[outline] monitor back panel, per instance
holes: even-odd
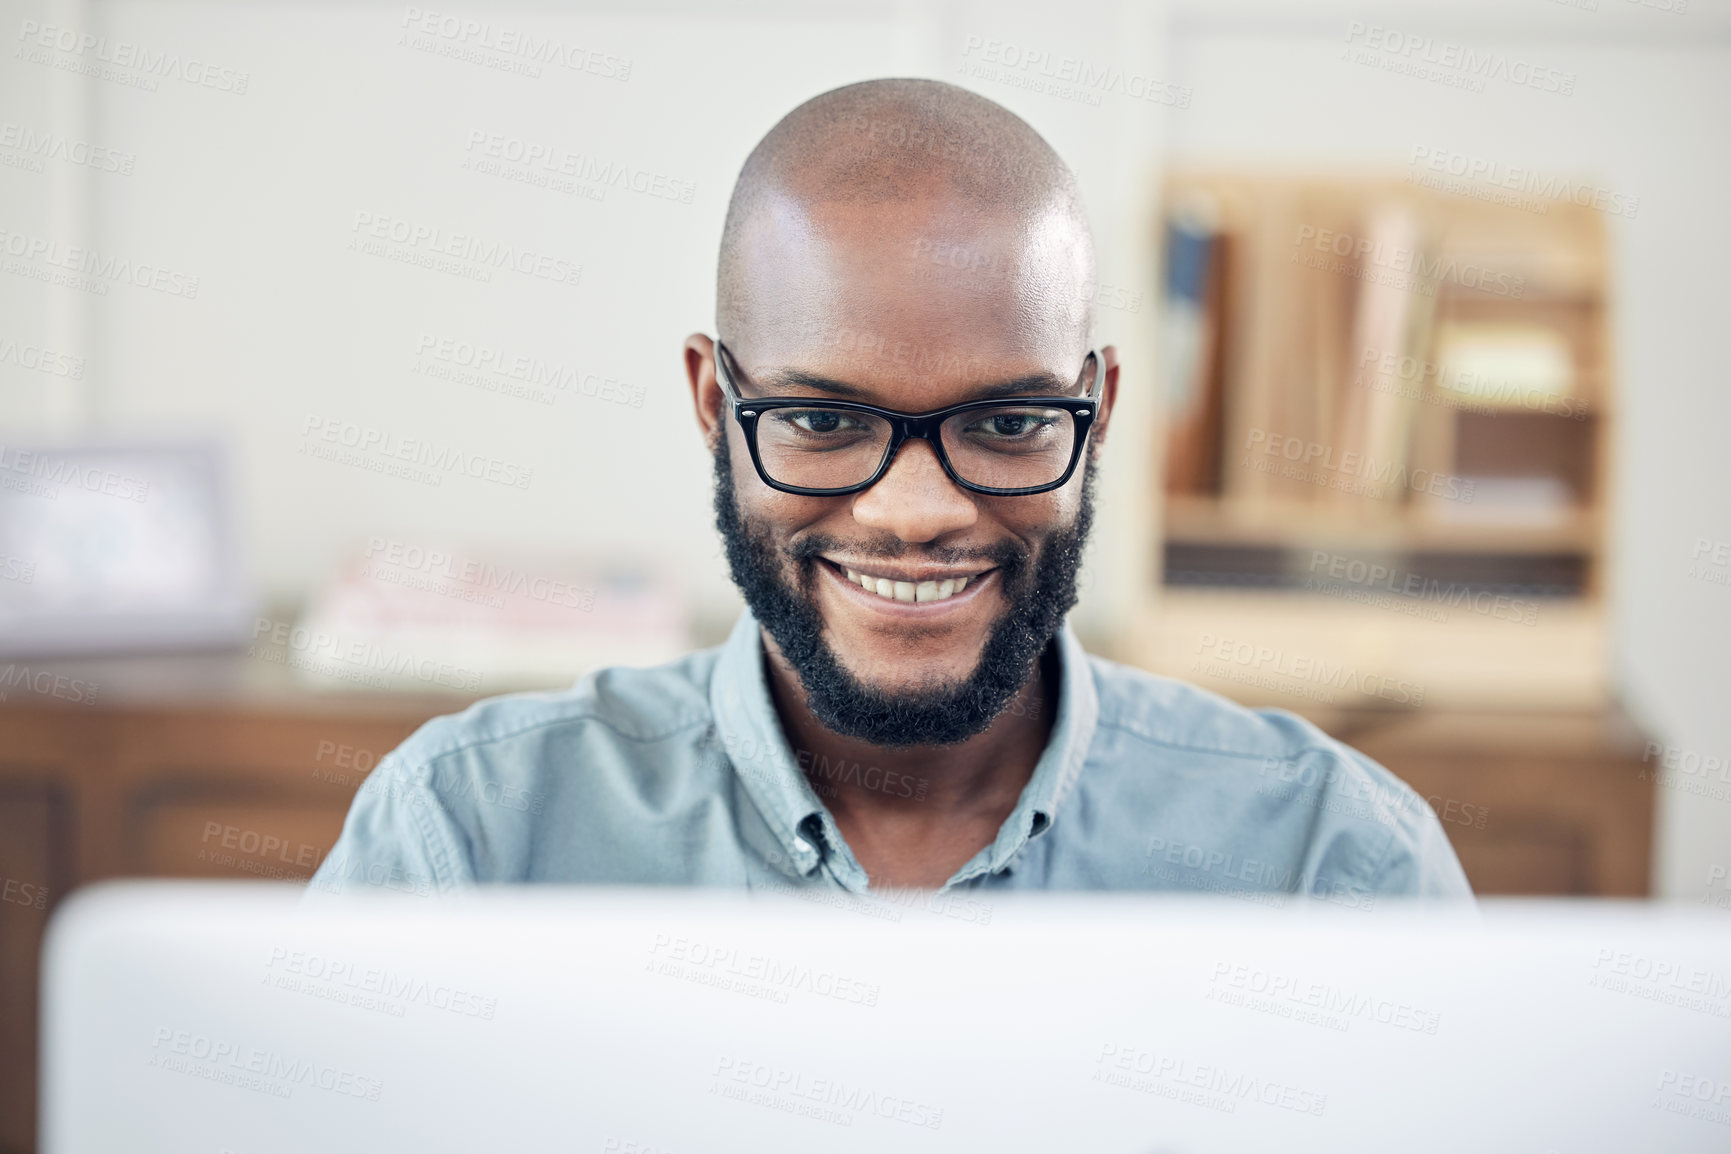
[[[139,1154],[530,1150],[671,1154],[732,1151],[1057,1151],[1187,1154],[1204,1151],[1722,1151],[1731,1147],[1731,919],[1628,907],[1487,903],[1481,915],[1435,907],[1302,911],[1142,896],[916,897],[879,903],[673,891],[532,890],[304,903],[296,886],[125,882],[76,895],[56,918],[45,957],[44,1142],[48,1154]]]

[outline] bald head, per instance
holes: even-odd
[[[730,201],[718,269],[718,321],[722,338],[738,356],[754,353],[784,363],[824,351],[832,364],[839,349],[915,348],[928,363],[934,356],[995,361],[1028,353],[1027,340],[1058,347],[1057,359],[1077,359],[1087,346],[1091,327],[1092,244],[1075,177],[1033,128],[1003,107],[964,89],[936,81],[899,79],[864,82],[829,91],[797,107],[772,128],[746,160]]]

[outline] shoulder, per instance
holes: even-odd
[[[427,721],[383,760],[362,790],[436,807],[471,834],[485,827],[498,836],[546,813],[572,820],[594,819],[635,797],[685,791],[700,760],[690,754],[713,724],[708,693],[715,652],[702,651],[660,666],[645,668],[612,667],[591,673],[569,690],[511,693],[478,701],[462,711]]]
[[[428,720],[394,751],[390,758],[401,767],[421,766],[453,758],[507,758],[515,752],[567,740],[650,744],[710,723],[708,688],[716,652],[707,649],[660,666],[646,668],[612,667],[591,673],[569,690],[512,693],[483,699],[458,712]]]
[[[356,795],[338,844],[320,870],[321,883],[337,888],[355,879],[424,878],[441,888],[473,881],[574,880],[617,880],[643,864],[631,859],[653,840],[638,836],[659,811],[677,810],[705,794],[704,758],[694,753],[713,723],[707,698],[716,652],[706,650],[654,668],[608,668],[587,676],[570,690],[497,695],[426,723],[382,760]]]
[[[1089,656],[1099,701],[1096,747],[1111,769],[1108,776],[1149,777],[1144,786],[1164,794],[1189,793],[1209,814],[1233,814],[1262,828],[1242,831],[1250,840],[1281,827],[1304,831],[1305,852],[1321,869],[1325,863],[1376,892],[1462,895],[1470,893],[1457,858],[1429,802],[1385,766],[1327,734],[1310,721],[1282,709],[1251,709],[1196,685]]]
[[[708,761],[694,753],[713,723],[707,696],[716,653],[705,650],[654,668],[608,668],[589,675],[569,690],[514,693],[480,700],[462,711],[430,720],[384,758],[357,795],[341,840],[347,854],[365,859],[398,857],[432,863],[428,870],[444,884],[469,880],[525,880],[539,875],[572,879],[603,876],[633,847],[631,838],[658,810],[677,809],[710,788],[701,771]]]
[[[1248,761],[1269,758],[1278,759],[1329,747],[1345,749],[1309,721],[1283,710],[1249,708],[1199,686],[1089,655],[1100,708],[1097,725],[1155,746]]]

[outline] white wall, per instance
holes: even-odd
[[[72,73],[26,65],[11,58],[24,20],[76,22],[84,5],[60,0],[28,6],[11,0],[0,4],[0,27],[7,46],[0,68],[0,147],[15,163],[0,165],[0,227],[7,235],[0,250],[9,250],[15,238],[76,237],[84,227],[95,188],[90,168],[49,159],[33,160],[22,138],[24,132],[60,132],[67,145],[85,145],[77,154],[86,158],[92,141],[85,129],[91,111],[88,87]],[[8,271],[0,273],[0,345],[7,350],[0,368],[0,429],[24,428],[47,432],[75,429],[88,421],[86,353],[90,345],[87,302],[82,294],[47,290],[35,279]],[[42,354],[62,372],[42,371]]]
[[[1107,62],[1154,37],[1150,24],[1106,6],[1064,22],[1002,14],[995,6],[835,4],[789,12],[785,6],[676,4],[644,13],[600,4],[573,15],[536,8],[464,14],[630,60],[627,81],[546,66],[536,79],[405,46],[405,6],[119,1],[20,8],[12,29],[31,19],[218,64],[247,75],[244,94],[165,79],[153,93],[107,81],[88,84],[88,111],[65,105],[54,123],[137,156],[130,176],[89,176],[91,211],[57,223],[56,237],[200,278],[197,299],[121,286],[100,297],[54,290],[97,336],[82,343],[91,368],[80,392],[95,420],[129,428],[212,429],[237,447],[250,567],[267,598],[294,600],[327,575],[345,548],[374,535],[469,545],[635,552],[664,557],[688,576],[711,619],[731,618],[737,604],[710,527],[708,465],[690,411],[681,365],[682,338],[713,326],[714,259],[727,196],[742,159],[765,130],[799,101],[842,83],[888,74],[954,78],[970,40],[1002,38]],[[1157,150],[1160,107],[1116,98],[1097,108],[985,81],[977,86],[1030,119],[1082,172],[1101,234],[1121,235],[1127,217],[1140,229]],[[349,250],[361,212],[521,247],[583,265],[576,287],[500,272],[485,284]],[[437,488],[309,458],[300,452],[308,420],[348,422],[394,438],[418,438],[534,471],[526,490],[450,476]],[[640,388],[641,408],[570,394],[549,406],[415,374],[418,346],[425,337],[486,345]],[[601,203],[465,170],[472,133],[499,134],[645,170],[695,187],[689,204],[609,188]],[[1102,262],[1114,284],[1147,280],[1146,246],[1113,244]],[[1134,351],[1152,301],[1137,314],[1107,313],[1101,333]],[[46,407],[13,396],[12,421],[29,428],[54,424]],[[56,71],[25,63],[21,79],[39,101]],[[18,183],[45,206],[47,185],[35,177]]]

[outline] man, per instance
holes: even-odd
[[[1305,895],[1362,907],[1377,894],[1471,894],[1435,814],[1386,770],[1285,712],[1251,712],[1199,689],[1088,657],[1066,624],[1091,515],[1092,484],[1119,383],[1115,349],[1089,350],[1093,245],[1073,175],[1032,128],[996,104],[942,82],[899,80],[855,84],[812,99],[777,124],[748,158],[732,197],[719,256],[717,340],[689,337],[684,358],[698,420],[715,460],[715,508],[731,571],[749,606],[725,645],[658,669],[605,669],[568,691],[497,697],[428,724],[382,762],[359,793],[340,840],[313,880],[321,890],[370,885],[427,891],[474,882],[680,883],[739,887],[1152,889]]]

